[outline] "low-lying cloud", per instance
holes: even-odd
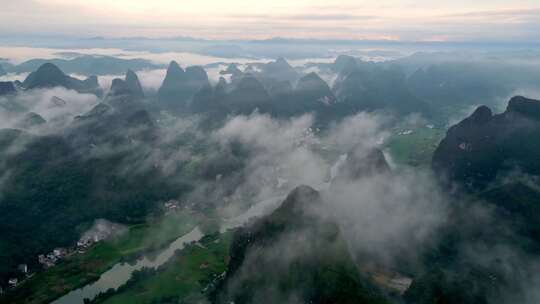
[[[21,92],[14,96],[4,97],[0,97],[0,103],[4,103],[14,104],[24,110],[21,112],[9,112],[0,107],[0,114],[3,118],[0,124],[0,128],[14,128],[26,113],[33,112],[41,116],[47,121],[48,124],[32,131],[43,133],[49,132],[63,128],[69,124],[75,116],[80,115],[88,111],[101,100],[93,94],[82,94],[59,87],[49,89],[37,89]]]

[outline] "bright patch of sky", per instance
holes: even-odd
[[[538,40],[540,23],[540,4],[538,0],[440,0],[436,1],[428,0],[265,0],[252,1],[236,0],[223,1],[219,0],[114,0],[19,0],[15,1],[3,1],[0,13],[0,35],[33,34],[121,37],[130,36],[160,37],[183,36],[217,39],[259,39],[275,37],[335,39],[377,39],[419,41],[528,41]]]

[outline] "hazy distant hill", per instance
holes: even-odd
[[[18,73],[26,73],[33,72],[45,63],[51,63],[57,66],[66,73],[70,74],[91,75],[116,75],[125,73],[126,70],[130,69],[136,71],[147,69],[151,69],[164,68],[164,66],[156,64],[144,59],[125,59],[109,56],[103,56],[84,55],[70,59],[33,59],[14,66],[8,69],[9,72]]]
[[[29,74],[27,78],[22,82],[22,87],[28,90],[35,89],[45,88],[62,87],[70,90],[74,90],[80,93],[90,93],[101,97],[102,90],[99,86],[96,76],[91,76],[84,80],[80,80],[67,75],[55,65],[51,63],[44,63],[35,71]]]

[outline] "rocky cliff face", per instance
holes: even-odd
[[[481,188],[491,182],[500,174],[513,170],[518,170],[533,175],[540,174],[540,141],[536,140],[540,135],[540,101],[518,96],[511,99],[505,112],[494,116],[490,109],[484,106],[479,107],[472,115],[449,129],[446,136],[435,151],[432,164],[434,170],[447,178],[449,182],[454,182],[469,188]]]

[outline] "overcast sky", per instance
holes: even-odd
[[[0,35],[49,34],[88,36],[123,37],[137,36],[156,37],[186,36],[216,39],[243,39],[280,37],[336,39],[384,39],[414,41],[540,41],[540,0],[331,0],[125,0],[0,0]]]

